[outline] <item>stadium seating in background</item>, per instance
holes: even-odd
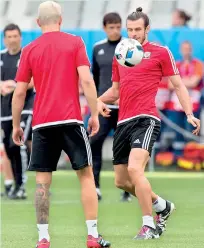
[[[204,145],[193,142],[190,142],[185,146],[184,151],[184,155],[181,157],[177,159],[177,165],[181,168],[187,170],[194,170],[199,171],[202,169],[204,169]]]
[[[144,11],[149,15],[152,20],[152,28],[170,28],[171,24],[172,12],[177,8],[183,9],[194,17],[190,23],[190,27],[204,28],[204,0],[132,0],[81,0],[58,0],[63,8],[63,15],[64,19],[63,28],[68,29],[74,29],[78,28],[87,29],[101,29],[101,21],[104,14],[111,11],[117,11],[122,17],[123,21],[123,26],[125,26],[125,20],[128,14],[134,11],[139,6],[143,7]],[[0,30],[9,22],[16,22],[25,30],[35,29],[36,25],[35,20],[38,6],[41,0],[0,0]]]

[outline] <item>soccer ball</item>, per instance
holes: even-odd
[[[143,58],[144,54],[144,52],[141,44],[136,40],[129,38],[125,38],[120,41],[116,47],[115,51],[115,55],[116,59],[120,65],[127,67],[132,67],[140,63]]]

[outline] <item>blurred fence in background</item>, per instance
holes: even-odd
[[[162,45],[167,45],[172,52],[176,60],[180,59],[180,49],[179,47],[182,42],[187,40],[192,43],[193,49],[193,55],[200,60],[204,61],[204,46],[203,42],[204,38],[204,30],[196,29],[180,28],[175,29],[161,30],[151,30],[149,34],[149,41],[160,43]],[[90,60],[94,43],[102,39],[106,38],[105,33],[101,30],[75,30],[71,29],[69,30],[64,30],[64,32],[68,32],[77,35],[81,36],[83,38],[87,48],[87,52]],[[27,45],[27,44],[41,35],[41,32],[37,30],[30,31],[22,31],[22,42],[23,46]],[[4,46],[3,41],[3,36],[1,32],[1,47],[3,50]],[[123,34],[126,38],[127,35],[125,30],[123,30]]]

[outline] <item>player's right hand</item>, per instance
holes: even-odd
[[[97,106],[98,104],[98,112],[104,117],[110,117],[110,113],[111,111],[107,106],[107,105],[102,102],[102,101],[98,99]]]
[[[198,135],[200,131],[200,120],[196,118],[192,115],[188,115],[187,118],[188,123],[189,123],[195,127],[195,128],[192,133],[195,135]]]
[[[92,116],[89,118],[88,125],[88,132],[90,133],[89,137],[91,137],[95,135],[99,130],[100,126],[99,122],[98,115],[96,116]]]

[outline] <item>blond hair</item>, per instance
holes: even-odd
[[[39,5],[38,12],[38,18],[41,25],[47,25],[54,24],[58,23],[61,17],[62,13],[61,6],[57,3],[54,1],[45,1]]]

